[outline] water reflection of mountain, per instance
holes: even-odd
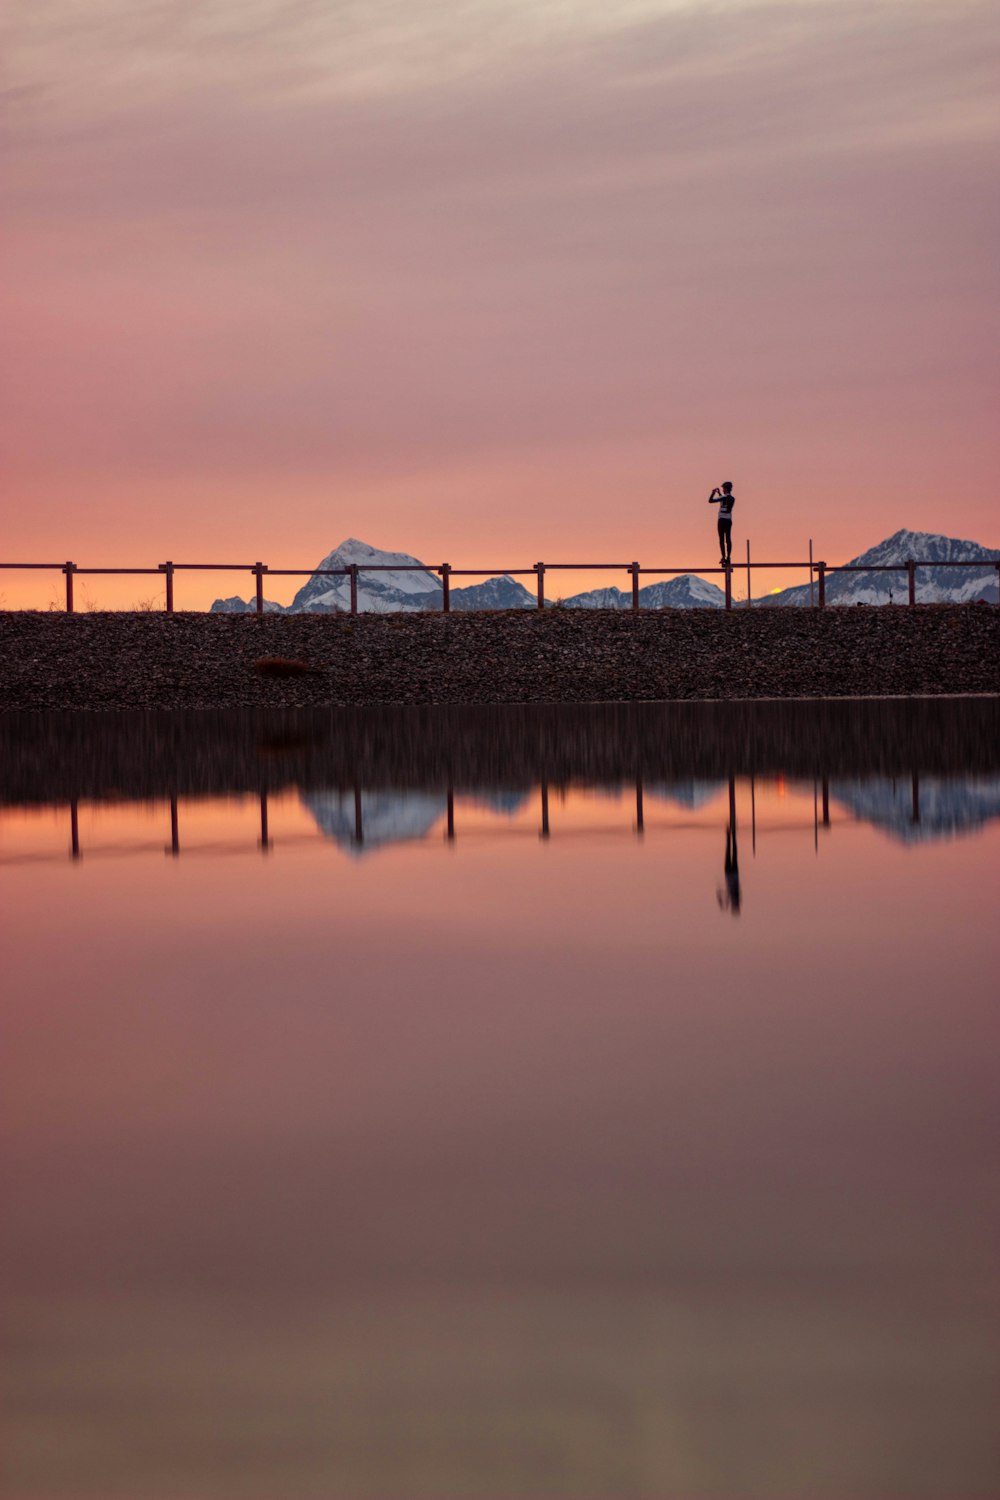
[[[461,794],[478,805],[496,813],[513,817],[528,803],[534,794],[533,789],[503,790],[463,789]]]
[[[829,796],[860,822],[865,822],[910,845],[977,831],[1000,814],[1000,777],[947,778],[923,777],[837,778],[828,782]],[[354,854],[368,852],[393,844],[424,839],[448,814],[447,792],[396,790],[301,792],[301,799],[323,834]],[[643,794],[692,812],[706,806],[724,790],[724,781],[690,779],[645,783]],[[500,816],[513,817],[536,795],[537,789],[461,789],[461,797]],[[590,792],[615,799],[627,793],[628,785],[590,785]]]
[[[427,836],[438,822],[446,816],[448,803],[446,793],[399,791],[363,791],[356,795],[353,791],[332,790],[300,794],[302,802],[313,817],[322,833],[353,852],[362,853],[394,843],[418,840]],[[483,790],[462,792],[467,799],[499,815],[513,817],[532,796],[531,790]]]
[[[1000,777],[947,778],[922,776],[915,782],[910,778],[836,779],[829,782],[830,796],[850,811],[855,818],[873,825],[910,844],[944,838],[979,830],[991,820],[1000,816]]]
[[[642,791],[646,797],[669,803],[693,812],[708,803],[721,792],[726,784],[720,780],[679,779],[668,781],[642,781]],[[636,785],[635,781],[618,781],[606,785],[588,786],[587,790],[594,795],[614,799],[631,794]]]
[[[692,811],[699,809],[714,799],[723,789],[725,784],[721,781],[692,780],[665,782],[650,782],[645,785],[644,790],[647,795]]]
[[[423,839],[447,812],[447,799],[444,793],[408,792],[361,792],[356,799],[354,792],[333,791],[301,793],[302,803],[312,815],[322,833],[355,854],[371,851],[388,844]]]

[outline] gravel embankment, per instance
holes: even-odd
[[[274,707],[383,704],[565,702],[1000,693],[1000,609],[983,605],[811,610],[614,612],[567,611],[369,616],[257,616],[7,612],[0,615],[0,706],[3,710]],[[270,656],[308,664],[310,673],[286,677],[262,675],[255,663]]]

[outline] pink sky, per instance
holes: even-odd
[[[489,0],[314,5],[305,0],[214,0],[178,10],[153,0],[34,0],[6,21],[3,452],[7,499],[2,560],[74,559],[83,566],[216,559],[308,567],[347,535],[457,566],[636,558],[651,566],[715,561],[709,486],[735,480],[737,553],[750,535],[756,558],[820,555],[841,561],[903,525],[996,544],[997,167],[1000,114],[994,101],[1000,14],[985,0],[726,0],[722,2]],[[59,582],[1,574],[5,602],[43,602]],[[126,602],[155,581],[93,582],[98,601]],[[252,585],[217,578],[184,583],[184,603]]]

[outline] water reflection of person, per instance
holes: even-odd
[[[739,916],[739,851],[736,847],[736,824],[731,822],[726,831],[726,886],[721,886],[714,895],[724,912],[732,912],[734,916]]]
[[[735,788],[734,779],[730,777],[730,814],[726,832],[726,843],[724,869],[726,887],[717,889],[717,898],[721,910],[730,910],[735,917],[740,914],[741,900],[735,807]]]

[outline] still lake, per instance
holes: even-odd
[[[0,722],[0,820],[4,1399],[1,1426],[9,1500],[207,1500],[216,1497],[765,1500],[993,1496],[1000,1492],[997,1139],[1000,799],[997,705],[967,701],[926,705],[685,705],[598,709],[28,718]]]

